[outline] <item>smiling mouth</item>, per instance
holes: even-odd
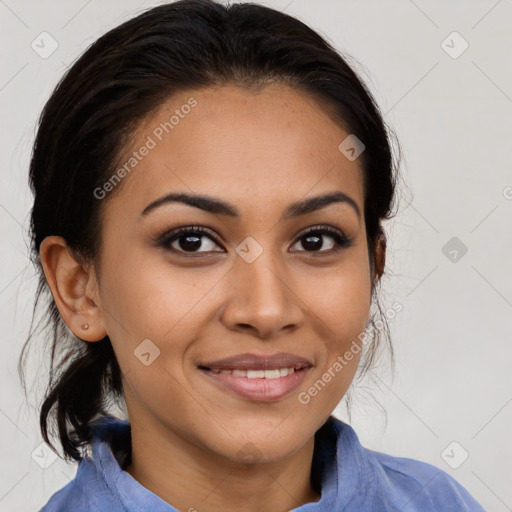
[[[203,374],[214,387],[227,393],[252,402],[268,402],[277,401],[289,397],[303,382],[312,366],[301,366],[296,367],[285,367],[269,369],[229,369],[211,368],[204,366],[198,366],[198,370]]]
[[[215,360],[202,361],[197,364],[197,368],[204,377],[217,389],[247,400],[259,402],[277,401],[289,396],[301,385],[309,371],[313,368],[313,362],[306,357],[291,353],[284,352],[272,353],[262,353],[246,352]]]
[[[200,369],[214,373],[225,375],[232,375],[238,377],[244,377],[248,379],[277,379],[291,375],[296,371],[301,371],[304,367],[299,365],[297,368],[291,367],[286,367],[271,369],[257,369],[253,370],[235,369],[231,369],[209,368],[205,366],[199,366]]]

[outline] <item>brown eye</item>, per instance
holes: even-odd
[[[182,227],[166,234],[159,238],[157,244],[176,253],[180,253],[199,254],[213,252],[224,252],[213,249],[219,244],[214,236],[204,229],[196,226],[190,226],[188,227]],[[208,241],[204,242],[206,238]]]
[[[349,247],[351,244],[351,238],[347,237],[340,231],[336,229],[328,227],[315,228],[311,228],[300,236],[295,244],[296,246],[299,242],[306,252],[330,253],[338,251],[339,249]],[[325,249],[325,239],[327,238],[333,240],[333,242],[329,243],[327,249]]]

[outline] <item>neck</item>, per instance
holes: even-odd
[[[219,456],[189,443],[177,435],[151,428],[151,436],[147,435],[147,430],[141,432],[136,425],[132,425],[132,462],[125,470],[142,485],[179,510],[195,512],[225,512],[243,510],[247,512],[282,512],[296,508],[306,503],[319,500],[320,496],[311,486],[310,477],[314,446],[314,435],[296,452],[286,459],[275,462],[244,464],[224,459]]]

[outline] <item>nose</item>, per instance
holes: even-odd
[[[299,296],[290,273],[272,257],[270,250],[264,250],[258,258],[250,263],[239,257],[230,273],[228,287],[229,293],[221,314],[221,320],[228,329],[246,333],[250,332],[262,339],[274,338],[280,334],[292,332],[302,324],[304,316],[303,312],[304,302]]]

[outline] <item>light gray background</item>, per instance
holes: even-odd
[[[387,120],[396,130],[405,153],[401,171],[408,185],[397,219],[385,225],[390,238],[387,263],[390,275],[384,279],[386,307],[398,300],[404,308],[390,324],[397,356],[397,371],[393,382],[385,368],[356,392],[352,423],[363,444],[378,451],[428,461],[453,475],[488,511],[512,511],[512,397],[510,320],[512,316],[512,182],[511,159],[512,111],[512,0],[464,1],[389,0],[385,1],[276,0],[260,2],[299,17],[360,63],[357,69],[378,100]],[[100,35],[140,11],[161,2],[80,0],[42,1],[0,0],[2,72],[0,80],[1,121],[0,254],[0,316],[1,320],[0,429],[1,435],[0,511],[34,511],[75,475],[76,467],[57,459],[44,470],[35,460],[51,461],[39,447],[41,441],[35,407],[44,383],[35,382],[30,404],[24,402],[15,366],[30,323],[35,286],[34,269],[27,257],[28,239],[26,234],[32,198],[27,184],[27,169],[36,120],[48,96],[68,65]],[[31,48],[31,44],[45,30],[58,42],[58,49],[45,60]],[[454,263],[441,250],[455,236],[469,251]],[[462,55],[452,59],[465,43],[451,32],[457,31],[470,46]],[[45,364],[43,357],[30,363],[44,374]],[[341,419],[348,419],[341,406],[335,412]],[[466,452],[470,455],[456,470],[451,467],[460,464]],[[387,419],[372,397],[387,411]]]

